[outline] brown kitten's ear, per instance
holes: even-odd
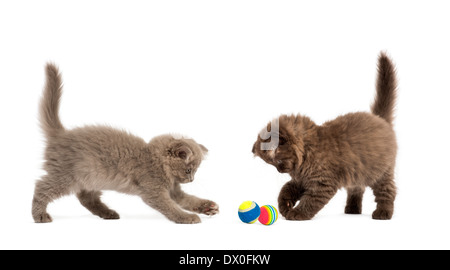
[[[295,154],[297,158],[297,162],[296,166],[298,170],[299,169],[303,162],[304,156],[304,143],[302,139],[297,137],[291,127],[280,127],[279,140],[279,145],[281,146],[287,144],[293,149]]]
[[[255,154],[256,152],[256,142],[255,142],[252,149],[252,153]]]
[[[285,135],[280,133],[279,136],[279,145],[284,145],[289,142],[290,142],[290,138]]]
[[[295,133],[293,129],[290,125],[284,125],[280,124],[279,131],[278,136],[279,134],[279,145],[290,144],[295,144],[297,141],[297,136],[295,136]]]

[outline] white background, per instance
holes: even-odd
[[[0,113],[1,120],[0,241],[0,249],[449,249],[450,231],[449,123],[450,109],[450,5],[442,1],[207,1],[1,1],[0,6]],[[375,221],[370,218],[375,205],[371,189],[366,189],[362,216],[343,215],[346,195],[342,189],[312,221],[294,222],[281,218],[272,226],[242,224],[237,217],[237,208],[242,201],[253,200],[260,204],[277,205],[278,191],[290,177],[278,173],[275,168],[252,156],[251,149],[258,133],[271,119],[283,113],[303,113],[319,124],[348,112],[367,111],[373,98],[377,55],[386,49],[398,67],[399,93],[395,124],[399,145],[396,175],[398,193],[394,218],[389,221]],[[109,191],[103,195],[103,201],[122,216],[120,220],[106,221],[92,215],[72,196],[62,198],[49,205],[48,209],[54,220],[52,224],[34,224],[31,215],[31,203],[35,181],[45,173],[41,168],[44,145],[37,119],[38,104],[44,81],[44,66],[47,61],[57,62],[63,74],[64,88],[60,114],[63,123],[67,128],[91,124],[107,124],[127,130],[147,140],[157,135],[170,132],[186,134],[210,149],[209,157],[201,166],[193,183],[184,186],[185,191],[218,202],[221,213],[213,217],[202,216],[202,223],[195,225],[176,225],[143,203],[140,198]]]

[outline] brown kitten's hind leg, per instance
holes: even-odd
[[[393,180],[393,174],[392,169],[383,175],[383,177],[372,186],[373,192],[375,196],[375,201],[377,204],[377,209],[373,212],[372,217],[374,219],[384,220],[388,220],[392,218],[393,213],[394,209],[394,202],[396,195],[396,188],[395,184]]]
[[[77,193],[77,197],[82,205],[86,208],[93,214],[98,216],[104,219],[119,219],[120,217],[118,213],[113,210],[112,210],[106,206],[102,201],[101,203],[100,197],[102,193],[99,191],[92,191],[82,190],[81,192]]]
[[[357,187],[351,187],[347,188],[347,200],[345,209],[345,213],[348,214],[361,214],[362,212],[362,202],[363,196],[365,189],[365,187],[355,186]]]

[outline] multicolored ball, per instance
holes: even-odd
[[[251,224],[256,222],[256,221],[260,215],[260,208],[256,202],[252,201],[244,201],[239,207],[238,213],[239,217],[242,222]]]
[[[278,213],[276,208],[270,205],[265,205],[260,208],[260,214],[258,219],[260,223],[264,224],[265,225],[271,225],[276,221],[278,217]]]

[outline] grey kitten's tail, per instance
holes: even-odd
[[[48,63],[46,66],[46,82],[40,104],[40,121],[41,127],[47,137],[55,136],[59,133],[64,130],[64,128],[60,120],[59,115],[59,108],[60,100],[62,92],[62,83],[61,76],[58,69],[54,64]]]
[[[387,121],[388,123],[392,124],[395,104],[396,100],[397,84],[395,67],[392,62],[387,55],[383,52],[381,52],[378,59],[378,72],[376,86],[376,93],[375,100],[371,107],[372,113],[381,117]]]

